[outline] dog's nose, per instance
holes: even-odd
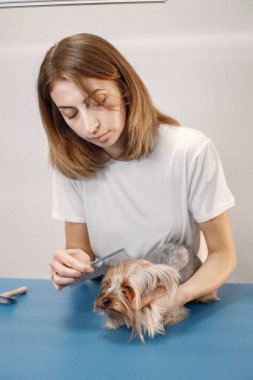
[[[106,298],[105,297],[102,301],[102,303],[104,307],[108,307],[110,304],[110,299]]]

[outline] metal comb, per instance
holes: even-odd
[[[99,277],[105,275],[105,274],[110,267],[115,266],[119,264],[123,261],[135,260],[134,259],[125,249],[120,249],[102,258],[97,259],[91,263],[94,269],[94,273],[87,274],[81,277],[69,286],[72,287],[84,283],[88,280],[91,280]]]

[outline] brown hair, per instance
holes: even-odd
[[[110,157],[105,155],[102,148],[84,140],[69,128],[50,96],[54,81],[66,79],[80,87],[91,96],[90,90],[85,84],[85,78],[93,78],[111,80],[115,81],[120,89],[125,103],[126,111],[126,122],[124,130],[126,137],[124,151],[119,159],[124,160],[138,159],[147,155],[152,151],[155,143],[159,124],[164,123],[171,125],[180,125],[176,120],[159,112],[154,106],[145,85],[131,66],[126,60],[110,43],[98,36],[87,34],[79,34],[65,38],[49,49],[41,65],[37,85],[39,106],[42,120],[48,137],[50,158],[51,164],[66,176],[74,179],[91,177],[99,169],[103,167]]]

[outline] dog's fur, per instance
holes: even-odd
[[[101,292],[95,301],[94,308],[103,312],[107,318],[105,326],[110,329],[115,329],[122,325],[126,325],[132,329],[130,341],[136,333],[144,344],[144,334],[153,337],[159,333],[164,333],[164,326],[174,324],[180,322],[188,316],[188,310],[183,306],[174,309],[168,313],[161,303],[161,298],[151,297],[151,301],[142,307],[142,299],[155,293],[164,292],[168,297],[173,296],[178,285],[186,280],[200,267],[201,263],[199,259],[186,247],[180,244],[168,243],[152,252],[146,256],[146,260],[142,259],[131,261],[126,261],[108,270],[102,282],[102,287]],[[209,302],[217,299],[216,292],[196,300],[199,302]]]
[[[147,260],[155,264],[165,264],[170,266],[178,270],[180,274],[179,284],[183,283],[188,280],[197,269],[203,264],[196,254],[194,254],[190,247],[182,244],[176,243],[167,243],[150,252],[145,258]]]

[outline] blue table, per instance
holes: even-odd
[[[0,284],[0,293],[23,285],[29,288],[28,293],[20,297],[16,305],[0,305],[0,380],[54,380],[139,379],[156,379],[233,380],[253,380],[253,285],[239,284],[228,284],[219,289],[222,301],[206,305],[190,304],[191,315],[188,319],[175,326],[166,328],[166,335],[158,336],[154,339],[147,339],[145,346],[137,339],[128,344],[129,330],[124,327],[116,331],[109,331],[103,328],[103,317],[93,312],[93,301],[99,291],[99,282],[95,281],[78,287],[66,288],[59,293],[55,292],[50,282],[46,280],[31,280],[1,279]]]

